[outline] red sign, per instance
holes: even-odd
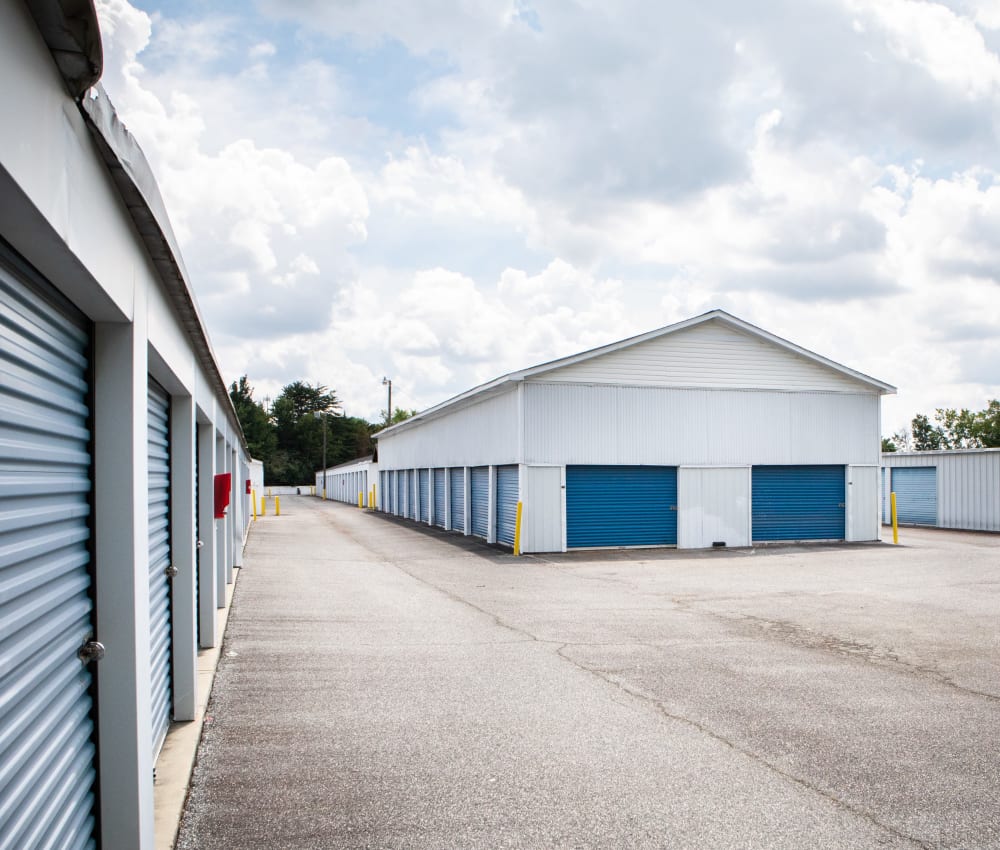
[[[218,520],[226,517],[226,510],[230,503],[230,495],[232,484],[232,477],[231,473],[221,473],[214,476],[214,517]]]

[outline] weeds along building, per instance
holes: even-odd
[[[731,547],[771,541],[826,540],[872,541],[880,538],[879,493],[881,397],[895,388],[795,345],[718,309],[686,321],[583,353],[502,376],[377,434],[378,505],[384,511],[507,545],[514,543],[517,503],[523,505],[519,544],[525,553],[626,546]]]
[[[154,838],[154,770],[171,722],[193,719],[197,688],[197,650],[219,643],[216,614],[241,558],[249,508],[243,494],[249,457],[151,172],[97,82],[101,67],[100,37],[92,3],[8,0],[0,4],[0,59],[6,102],[0,137],[0,846],[152,849]]]

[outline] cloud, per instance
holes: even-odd
[[[884,406],[887,432],[934,406],[983,406],[996,360],[988,329],[1000,320],[1000,188],[1000,142],[997,131],[1000,7],[994,1],[838,0],[650,4],[627,0],[615,5],[434,0],[417,5],[388,0],[348,4],[262,2],[237,15],[193,9],[145,14],[122,0],[99,0],[107,60],[105,85],[155,168],[227,378],[244,373],[271,395],[292,379],[318,381],[336,389],[350,410],[374,417],[384,404],[381,375],[391,376],[400,405],[423,407],[497,375],[720,307],[901,388]]]

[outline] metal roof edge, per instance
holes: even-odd
[[[126,208],[191,341],[201,364],[211,379],[218,398],[226,410],[244,449],[249,451],[244,434],[197,304],[168,215],[152,170],[138,143],[121,121],[102,86],[98,84],[78,101],[80,111]]]
[[[905,457],[946,456],[952,456],[960,454],[981,454],[1000,453],[1000,448],[994,447],[976,447],[974,448],[948,449],[918,450],[908,451],[886,452],[881,453],[882,458]]]
[[[854,379],[879,389],[882,394],[896,394],[895,387],[802,347],[720,309],[716,308],[703,314],[635,336],[583,352],[523,370],[523,377],[532,377],[620,350],[715,320],[721,320],[749,334],[753,335],[826,367],[831,368]]]
[[[789,351],[877,389],[880,394],[896,394],[897,388],[788,341],[764,330],[721,309],[717,308],[700,315],[663,327],[579,353],[508,373],[464,392],[434,406],[402,422],[384,429],[373,435],[376,440],[380,437],[437,417],[453,406],[482,395],[507,383],[517,382],[542,375],[560,368],[578,363],[714,320],[724,321],[746,333],[756,336]]]
[[[80,97],[99,80],[103,72],[103,51],[98,18],[93,0],[25,0],[25,4],[50,52],[70,95],[74,98]]]

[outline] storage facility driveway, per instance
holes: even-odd
[[[277,848],[621,847],[724,848],[1000,847],[1000,536],[902,530],[903,545],[695,553],[655,550],[516,558],[484,545],[339,504],[302,497],[282,500],[283,516],[262,518],[251,531],[179,841],[180,848]]]

